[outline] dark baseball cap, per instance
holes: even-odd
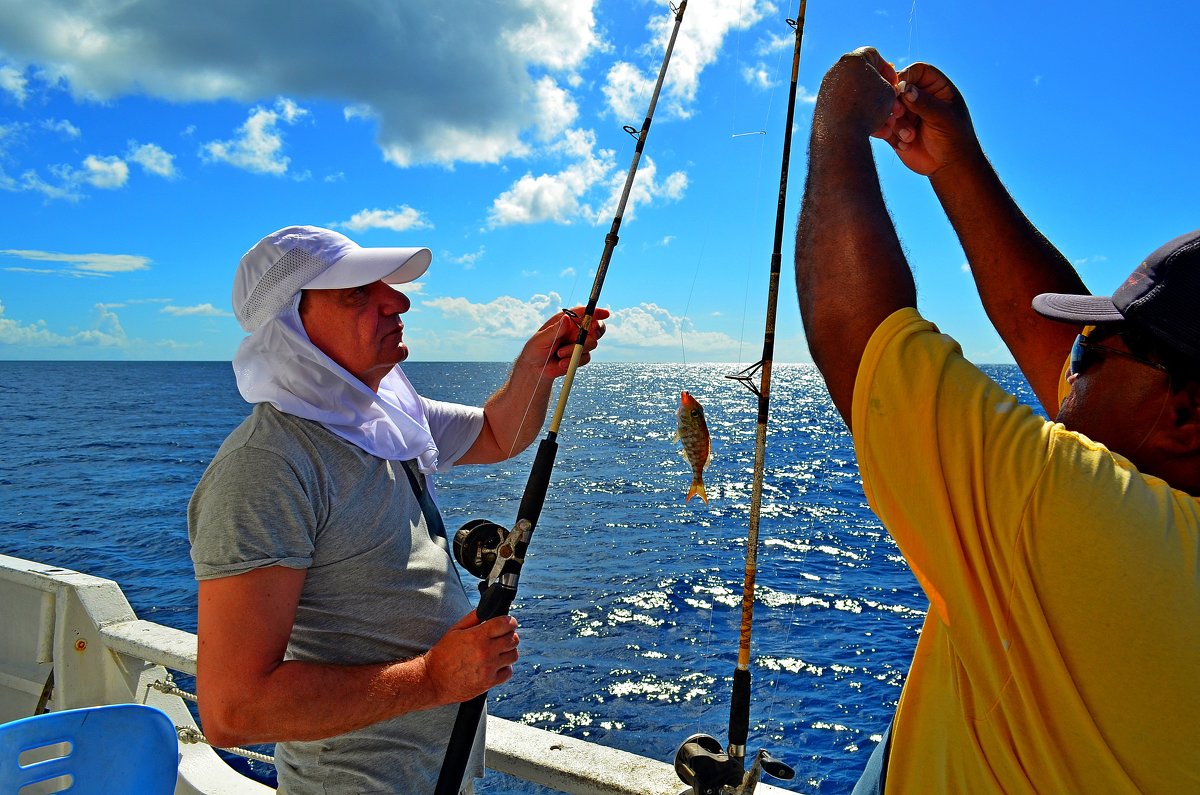
[[[1200,363],[1200,229],[1173,239],[1152,252],[1110,297],[1050,293],[1040,294],[1032,300],[1033,309],[1047,318],[1086,325],[1099,325],[1124,322],[1146,331],[1169,348],[1196,363]]]

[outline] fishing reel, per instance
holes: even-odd
[[[692,787],[693,795],[752,795],[763,774],[782,780],[791,780],[795,775],[794,768],[770,755],[766,750],[759,750],[750,768],[743,773],[743,759],[726,753],[717,739],[707,734],[694,734],[683,742],[677,751],[674,762],[675,771],[681,780]]]
[[[484,519],[475,519],[466,523],[456,532],[453,543],[454,557],[465,570],[481,579],[486,579],[492,571],[500,554],[499,550],[508,538],[509,534],[508,530],[497,523]]]

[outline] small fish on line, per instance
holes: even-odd
[[[702,405],[686,391],[682,391],[677,415],[678,421],[675,440],[682,441],[682,454],[692,469],[693,477],[685,502],[698,494],[707,506],[707,497],[703,481],[703,471],[712,459],[710,438]]]

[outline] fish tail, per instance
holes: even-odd
[[[685,503],[689,501],[694,496],[699,496],[707,506],[707,497],[704,485],[702,480],[698,477],[692,481]]]

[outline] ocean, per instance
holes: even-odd
[[[549,494],[528,554],[513,614],[520,622],[521,656],[512,679],[489,696],[491,714],[670,762],[679,743],[698,731],[726,740],[730,683],[736,660],[754,453],[756,397],[731,379],[733,365],[597,364],[579,370],[559,435],[559,449]],[[776,365],[773,374],[752,650],[753,695],[749,752],[765,748],[797,769],[793,782],[770,782],[801,793],[849,793],[895,707],[928,604],[922,591],[864,499],[850,438],[812,365]],[[186,507],[194,486],[222,440],[247,414],[227,362],[0,362],[0,552],[117,580],[140,618],[195,632],[196,594],[186,534]],[[448,531],[475,517],[512,525],[537,444],[500,466],[461,466],[436,481]],[[404,370],[420,391],[430,397],[479,405],[504,379],[508,365],[499,363],[409,363]],[[679,391],[686,389],[705,406],[715,454],[705,477],[710,504],[684,501],[691,475],[673,438]],[[1032,406],[1034,399],[1015,366],[985,368],[998,383]],[[550,791],[489,772],[480,793],[542,793]],[[270,781],[271,770],[254,765],[249,772]]]

